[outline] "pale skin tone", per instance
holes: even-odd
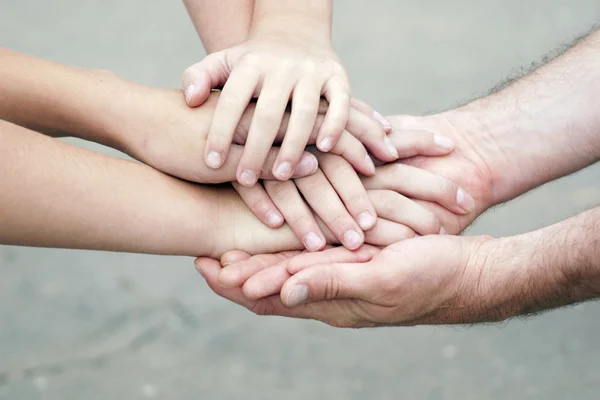
[[[208,129],[218,98],[217,94],[200,108],[192,109],[184,105],[180,91],[145,87],[122,79],[109,72],[69,67],[0,48],[2,64],[0,84],[0,133],[2,145],[0,163],[3,178],[0,182],[0,191],[4,194],[0,199],[0,243],[18,245],[220,257],[227,249],[240,248],[251,253],[270,252],[303,248],[303,243],[287,225],[272,230],[255,217],[232,188],[225,186],[203,186],[179,180],[174,176],[201,183],[222,183],[235,179],[235,163],[215,171],[197,162],[197,155],[203,145],[196,132],[197,128]],[[413,236],[415,231],[430,233],[440,230],[440,222],[432,213],[400,194],[405,191],[415,198],[434,198],[454,209],[446,200],[454,196],[458,189],[443,178],[427,174],[432,183],[430,190],[414,183],[386,187],[383,181],[364,193],[376,212],[380,207],[383,217],[363,236],[366,243],[385,245]],[[154,167],[98,154],[56,140],[51,136],[73,136],[114,147]],[[393,197],[421,217],[415,219],[387,214],[380,198]],[[315,216],[326,242],[337,243],[335,226]],[[420,139],[398,143],[399,151],[421,154]],[[317,168],[315,156],[306,153],[307,165],[302,175],[312,176]],[[309,198],[324,190],[320,185],[308,185],[304,193]],[[324,172],[332,182],[342,179],[341,170]],[[336,158],[324,163],[348,163],[340,156],[327,155]],[[238,134],[243,137],[248,125],[241,124]],[[276,158],[277,150],[273,149],[270,161]],[[320,201],[326,204],[330,200],[321,195]],[[405,173],[419,173],[414,169]]]
[[[225,267],[213,260],[200,257],[195,264],[215,292],[260,314],[316,319],[334,326],[359,327],[493,322],[597,298],[600,290],[600,207],[543,229],[507,238],[434,236],[414,238],[383,248],[365,246],[354,252],[336,248],[313,254],[294,252],[249,256],[241,252],[230,252],[221,259]],[[425,206],[435,212],[450,233],[458,233],[489,207],[505,202],[547,182],[572,173],[600,160],[600,116],[596,99],[600,89],[600,32],[590,35],[563,55],[498,92],[452,111],[425,117],[396,116],[388,119],[398,131],[423,130],[441,133],[455,140],[456,150],[447,156],[438,158],[416,157],[403,162],[451,179],[472,194],[475,200],[475,212],[464,215],[451,214],[430,203]]]
[[[285,181],[291,178],[304,148],[309,142],[318,113],[320,98],[324,97],[329,104],[325,118],[315,140],[318,150],[344,156],[344,147],[336,145],[346,130],[359,139],[374,156],[386,162],[399,158],[398,152],[386,136],[390,125],[377,113],[370,112],[371,116],[361,115],[349,125],[351,110],[365,105],[352,99],[347,75],[331,45],[332,0],[297,1],[293,0],[263,0],[232,2],[219,2],[207,0],[187,0],[185,4],[209,54],[206,58],[186,70],[182,79],[187,103],[192,107],[202,104],[208,97],[210,89],[222,87],[222,95],[215,111],[215,117],[206,136],[207,144],[204,154],[204,163],[217,170],[227,160],[235,129],[244,110],[253,98],[257,99],[256,108],[248,134],[245,151],[237,167],[237,182],[244,187],[253,187],[259,178],[266,154],[274,142],[288,103],[291,102],[291,116],[278,156],[274,163],[272,171],[277,180]],[[354,161],[353,166],[366,175],[373,175],[374,169],[371,160],[364,157],[359,161]],[[233,18],[238,24],[232,24],[225,18]],[[377,116],[382,125],[374,121]]]
[[[235,1],[185,0],[185,5],[209,56],[184,71],[183,86],[188,106],[195,107],[206,102],[211,88],[224,87],[209,130],[200,133],[206,142],[205,151],[207,165],[220,169],[229,152],[228,147],[231,142],[245,145],[245,151],[239,162],[234,187],[257,216],[269,226],[278,228],[285,220],[310,251],[321,250],[326,242],[324,233],[308,208],[302,205],[301,193],[305,197],[308,185],[321,187],[324,192],[338,194],[338,200],[329,195],[330,202],[320,204],[322,212],[317,214],[326,221],[337,221],[328,225],[340,242],[350,249],[355,249],[364,243],[364,233],[373,228],[377,219],[376,211],[356,173],[347,169],[346,190],[327,183],[326,176],[319,172],[309,179],[289,181],[291,171],[295,171],[302,150],[308,144],[316,144],[317,149],[343,156],[360,175],[371,176],[376,172],[371,156],[388,161],[417,154],[414,143],[400,151],[386,134],[392,132],[389,122],[365,103],[349,98],[347,77],[331,47],[331,24],[332,2],[328,0],[295,1],[253,0]],[[274,143],[281,144],[281,150],[272,164],[272,176],[283,183],[268,180],[255,185],[264,151]],[[427,145],[419,145],[418,154],[437,156],[449,153],[455,147],[451,139],[432,134]],[[259,98],[246,136],[241,142],[233,130],[250,98]],[[320,96],[329,99],[324,120],[317,114]],[[281,124],[281,117],[289,100],[291,104],[291,116]],[[331,144],[323,145],[325,138]]]

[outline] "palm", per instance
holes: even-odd
[[[422,203],[431,209],[441,218],[448,233],[457,234],[461,232],[482,213],[493,204],[492,185],[488,166],[477,150],[477,143],[472,143],[468,132],[473,132],[476,128],[473,122],[451,112],[423,117],[417,117],[395,116],[387,117],[393,127],[395,133],[401,134],[405,131],[429,131],[452,138],[456,144],[456,149],[447,156],[437,157],[418,156],[400,161],[403,163],[424,169],[453,181],[469,193],[475,199],[476,207],[475,211],[464,216],[456,215],[436,204],[427,202]]]

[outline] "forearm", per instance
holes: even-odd
[[[239,248],[256,253],[302,248],[301,244],[287,227],[272,231],[255,218],[231,189],[204,187],[177,180],[142,164],[109,157],[70,145],[61,141],[43,136],[0,120],[0,170],[3,178],[0,182],[0,243],[18,245],[197,256],[204,255],[217,258],[227,250]]]
[[[254,6],[254,0],[183,0],[192,21],[199,35],[207,53],[211,53],[225,49],[241,43],[246,40],[250,28]]]
[[[254,10],[252,24],[250,31],[250,35],[276,34],[279,32],[283,32],[287,33],[292,32],[296,35],[300,35],[304,38],[309,37],[319,41],[325,41],[331,44],[332,16],[333,9],[332,0],[308,0],[304,1],[286,0],[255,0]]]
[[[490,299],[488,307],[494,319],[503,319],[516,316],[527,315],[600,297],[600,207],[546,228],[518,236],[491,240],[479,249],[480,253],[472,258],[486,264],[480,266],[483,271],[480,287],[487,291],[486,298]]]
[[[600,93],[600,32],[596,32],[558,58],[494,94],[471,103],[456,112],[474,121],[472,136],[484,161],[488,165],[493,177],[495,204],[501,203],[549,181],[567,175],[593,163],[600,159],[600,111],[597,106],[597,98]]]
[[[123,81],[110,72],[72,67],[37,58],[7,49],[0,49],[0,118],[33,130],[53,136],[73,136],[115,147],[114,138],[108,134],[110,125],[113,119],[114,101]]]

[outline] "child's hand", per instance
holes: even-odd
[[[315,124],[321,96],[325,97],[330,104],[316,141],[317,147],[325,153],[333,150],[347,125],[351,107],[350,91],[347,74],[330,46],[283,35],[257,34],[241,45],[210,55],[185,71],[183,79],[186,100],[189,106],[196,107],[204,102],[212,89],[222,87],[222,93],[211,125],[207,135],[207,144],[204,154],[206,164],[212,168],[218,169],[226,162],[236,127],[242,115],[252,98],[258,98],[255,112],[248,135],[245,150],[237,169],[237,179],[240,184],[250,187],[256,183],[268,151],[273,145],[289,100],[292,104],[290,122],[278,156],[273,167],[273,175],[280,180],[286,180],[290,178],[308,141]],[[397,159],[397,153],[386,139],[385,130],[370,117],[364,117],[353,126],[348,126],[347,130],[358,137],[375,157],[387,162]]]
[[[350,164],[339,156],[325,154],[314,151],[321,166],[316,173],[304,179],[297,179],[293,182],[263,181],[263,185],[259,185],[249,188],[234,183],[234,186],[244,201],[257,216],[268,225],[272,227],[280,226],[286,219],[292,230],[310,252],[322,249],[328,240],[340,243],[350,249],[356,249],[364,243],[364,231],[374,227],[377,216],[374,208],[357,174]],[[325,227],[320,226],[313,212],[320,218]],[[333,236],[324,234],[322,228],[328,233],[330,231]]]

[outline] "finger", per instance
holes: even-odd
[[[277,228],[283,225],[284,221],[283,217],[263,187],[259,184],[249,188],[243,186],[236,182],[232,182],[233,186],[244,202],[257,218],[258,218],[266,225],[272,228]]]
[[[321,169],[345,206],[354,219],[359,225],[362,230],[368,230],[374,227],[377,217],[376,210],[371,201],[368,194],[356,172],[349,163],[340,157],[323,154],[317,154]]]
[[[341,135],[348,121],[350,110],[350,97],[348,83],[342,78],[338,76],[334,76],[326,82],[324,90],[324,96],[330,104],[317,139],[317,147],[323,152],[328,152],[334,147]]]
[[[273,172],[276,178],[280,180],[286,180],[290,178],[311,135],[316,119],[320,96],[320,87],[310,80],[301,80],[294,89],[292,101],[292,110],[287,132],[283,141]]]
[[[225,266],[236,262],[240,262],[244,260],[248,259],[252,256],[250,254],[240,250],[230,250],[232,251],[228,251],[221,256],[220,262],[222,266]]]
[[[382,161],[389,162],[398,159],[398,152],[393,143],[380,125],[376,121],[356,110],[350,109],[350,116],[346,128],[350,133],[361,141],[373,155]]]
[[[184,71],[182,79],[182,89],[183,87],[186,103],[191,107],[197,107],[204,103],[210,95],[211,89],[220,87],[226,83],[229,72],[225,62],[223,52],[218,52],[206,56],[203,60],[189,67]]]
[[[307,250],[312,251],[317,251],[323,248],[326,243],[326,239],[312,213],[300,195],[294,182],[288,181],[283,182],[273,181],[263,181],[264,186],[271,199],[280,211],[293,232],[302,242]]]
[[[316,173],[308,177],[298,179],[294,181],[306,201],[338,240],[346,247],[350,249],[355,249],[362,245],[364,238],[363,232],[349,213],[336,192],[322,171],[318,170]]]
[[[370,190],[368,194],[374,206],[378,216],[389,221],[405,225],[420,235],[441,234],[445,233],[440,221],[433,213],[410,199],[390,190]]]
[[[342,247],[333,248],[313,253],[302,253],[288,260],[286,267],[288,273],[295,274],[308,267],[319,264],[348,263],[363,263],[371,260],[380,250],[373,246],[369,245],[362,245],[359,249],[352,251]]]
[[[221,268],[217,261],[201,257],[196,259],[195,266],[198,271],[202,275],[213,292],[220,296],[245,307],[252,311],[257,304],[257,302],[247,299],[243,294],[242,289],[238,287],[234,288],[228,288],[221,286],[218,279]],[[280,301],[277,298],[276,301]]]
[[[328,300],[355,299],[366,299],[371,289],[372,276],[375,272],[369,263],[333,263],[331,264],[320,264],[309,267],[299,272],[286,281],[281,290],[281,299],[283,304],[289,307],[296,307],[302,304],[311,303]]]
[[[203,183],[221,183],[235,181],[238,164],[242,157],[244,152],[244,147],[239,145],[232,145],[227,159],[223,165],[217,170],[201,167],[198,176],[191,177],[191,180]],[[308,152],[303,152],[299,162],[293,174],[293,177],[302,177],[312,175],[318,168],[318,162],[315,156]],[[280,148],[273,148],[269,149],[260,177],[261,179],[270,180],[275,179],[272,173],[272,168],[274,161],[277,157]],[[176,176],[186,177],[187,171],[183,170]]]
[[[350,163],[355,170],[366,176],[371,176],[375,174],[375,166],[362,143],[355,137],[350,134],[345,130],[342,135],[330,153],[342,156],[346,160]]]
[[[319,320],[336,327],[350,327],[373,326],[373,323],[360,318],[350,309],[347,301],[337,301],[325,302],[297,307],[292,309],[283,305],[279,296],[270,296],[256,301],[248,299],[243,293],[241,288],[224,288],[218,284],[218,275],[220,268],[217,262],[204,262],[203,259],[198,259],[196,265],[197,268],[204,277],[208,285],[215,294],[244,307],[258,315],[275,315],[288,317]]]
[[[423,130],[394,130],[389,136],[399,154],[400,158],[409,158],[417,155],[434,156],[442,156],[448,154],[454,150],[455,145],[453,140],[445,136],[437,135],[432,132]]]
[[[370,106],[366,103],[362,101],[355,98],[351,98],[351,106],[355,109],[359,111],[367,116],[372,116],[373,119],[381,125],[384,130],[387,135],[392,131],[392,127],[390,123],[383,115],[376,111]]]
[[[365,243],[375,246],[382,247],[386,247],[397,242],[413,238],[417,235],[413,230],[405,225],[380,218],[379,217],[376,226],[371,230],[365,233]]]
[[[286,268],[288,262],[287,260],[268,268],[265,268],[248,277],[242,287],[244,295],[249,299],[256,300],[280,293],[282,287],[286,280],[291,277]],[[313,255],[318,253],[309,253]]]
[[[383,190],[393,190],[412,199],[425,200],[435,202],[455,213],[461,214],[466,214],[472,212],[475,207],[474,199],[465,191],[450,180],[422,169],[399,163],[395,163],[379,167],[375,176],[362,179],[365,188],[374,190],[378,189]]]
[[[292,88],[292,83],[284,81],[281,79],[273,79],[265,82],[258,100],[250,128],[245,146],[245,150],[238,166],[237,175],[238,182],[245,186],[251,187],[255,184],[262,171],[262,168],[268,153],[272,146],[278,132]]]
[[[205,152],[205,161],[208,166],[215,169],[220,168],[227,158],[227,153],[231,145],[234,133],[242,115],[245,109],[253,95],[259,78],[258,73],[250,66],[240,66],[232,71],[221,93],[216,107],[208,134]]]
[[[272,254],[265,254],[257,255],[223,267],[219,273],[219,285],[226,287],[241,287],[246,281],[248,279],[262,270],[271,268],[281,262],[286,260],[291,257],[301,253],[297,251],[289,251],[291,252]]]

